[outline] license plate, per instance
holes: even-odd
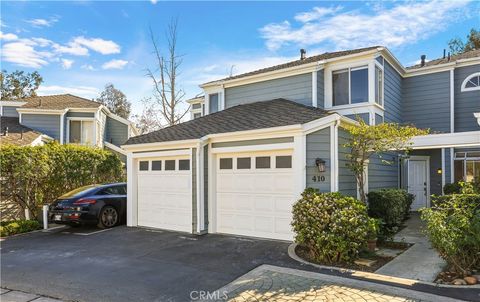
[[[54,220],[57,221],[61,221],[62,219],[62,215],[60,214],[56,214],[58,215],[54,215]]]

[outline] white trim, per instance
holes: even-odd
[[[477,122],[480,126],[480,112],[476,112],[478,113],[473,113],[474,116],[477,120]]]
[[[105,147],[110,148],[108,149],[112,149],[112,150],[124,155],[127,155],[127,152],[119,147],[106,141],[103,142],[103,143]]]
[[[454,183],[454,165],[454,148],[450,148],[450,182],[453,183]]]
[[[454,131],[454,69],[451,69],[450,72],[450,132],[453,133]]]
[[[317,70],[313,70],[315,71],[312,71],[312,106],[314,107],[318,107],[318,103],[317,88],[317,75],[318,71]]]
[[[13,107],[20,107],[27,103],[28,102],[16,101],[0,101],[0,107],[6,106]]]
[[[441,174],[442,182],[442,186],[441,191],[442,189],[442,195],[444,194],[443,191],[443,189],[446,183],[445,168],[445,159],[446,161],[445,154],[445,148],[442,148],[441,151],[441,161],[442,176]]]
[[[97,137],[96,133],[97,129],[97,119],[94,117],[67,117],[67,128],[66,143],[70,143],[70,122],[73,121],[88,121],[92,122],[93,126],[93,137],[92,146],[97,146],[97,140],[96,142]],[[81,125],[81,133],[83,130],[83,122]],[[89,145],[87,144],[81,143],[81,145]]]
[[[45,114],[60,115],[65,113],[69,110],[68,109],[60,110],[55,110],[39,109],[21,108],[17,108],[17,112],[24,114]]]
[[[138,201],[137,196],[137,188],[138,190],[137,181],[137,169],[135,169],[135,164],[136,162],[133,157],[133,153],[128,153],[127,156],[127,226],[134,227],[132,226],[137,226],[138,222],[137,217],[138,217],[137,212],[137,205]]]
[[[467,88],[466,85],[470,80],[471,79],[475,77],[480,77],[480,72],[476,72],[468,76],[465,79],[462,83],[461,88],[461,92],[475,91],[480,90],[480,82],[479,85],[475,87],[471,87]]]
[[[187,148],[188,148],[195,144],[200,140],[198,139],[191,139],[189,140],[185,140],[171,141],[163,142],[145,143],[141,144],[121,145],[120,147],[125,150],[130,152],[145,151],[158,149]]]
[[[19,124],[22,124],[22,113],[20,112],[18,112],[19,116]]]
[[[227,153],[251,152],[259,151],[282,150],[294,149],[294,143],[279,143],[277,144],[272,144],[256,145],[242,146],[230,147],[226,147],[212,148],[212,154]]]
[[[330,179],[331,177],[330,184],[330,191],[332,192],[336,192],[335,188],[336,186],[334,180],[333,180],[335,172],[335,168],[336,164],[335,157],[336,151],[334,140],[335,135],[334,124],[330,125]]]
[[[127,154],[132,154],[132,157],[136,159],[143,158],[164,157],[172,156],[191,155],[190,148],[188,149],[177,150],[165,151],[159,151],[140,153],[129,153]]]
[[[334,191],[338,191],[339,189],[339,165],[338,161],[339,157],[338,134],[338,121],[337,121],[332,125],[333,127],[333,135],[330,141],[334,148],[333,157],[331,161],[332,161],[332,166],[331,181],[334,185]]]
[[[432,134],[420,136],[413,137],[411,141],[413,149],[425,149],[438,148],[457,147],[480,146],[480,131],[470,131],[468,132],[445,133],[439,134]]]
[[[65,135],[64,130],[65,126],[64,128],[65,114],[67,113],[64,113],[60,115],[60,144],[64,144],[64,139]]]

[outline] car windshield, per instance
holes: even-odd
[[[88,192],[98,187],[96,186],[98,185],[87,185],[73,190],[59,197],[59,199],[66,199],[76,197]]]

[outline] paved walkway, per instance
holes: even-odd
[[[428,301],[443,302],[459,300],[426,293],[358,280],[287,268],[266,265],[262,265],[215,292],[209,294],[217,296],[212,300],[237,302],[270,301],[282,302],[293,301],[348,301],[352,302],[367,301],[391,301],[395,302],[408,301]]]
[[[376,271],[376,273],[391,276],[410,279],[432,282],[435,278],[443,269],[446,264],[444,260],[440,258],[438,254],[431,246],[427,238],[420,232],[424,225],[420,218],[419,214],[413,213],[411,218],[406,222],[407,226],[394,236],[394,241],[402,241],[415,244],[413,246],[387,264]]]
[[[0,292],[0,301],[3,302],[62,302],[61,300],[55,299],[50,298],[34,294],[27,293],[19,291],[5,289],[1,287]]]

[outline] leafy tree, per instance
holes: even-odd
[[[458,54],[469,51],[477,49],[480,49],[480,31],[473,28],[472,28],[467,36],[467,38],[466,42],[462,41],[462,39],[458,37],[451,39],[448,43],[449,49],[452,54]]]
[[[131,103],[127,99],[126,95],[120,90],[115,88],[112,83],[106,85],[104,90],[101,93],[97,101],[101,103],[107,107],[111,112],[123,118],[128,119],[130,115],[131,109]]]
[[[37,71],[30,73],[26,73],[23,71],[17,70],[10,73],[3,69],[0,73],[1,86],[0,87],[1,99],[3,100],[24,99],[22,98],[32,97],[36,96],[36,91],[39,87],[42,82],[43,84],[43,79]]]
[[[382,154],[387,152],[404,151],[408,154],[411,144],[411,138],[418,135],[426,135],[429,131],[416,128],[412,126],[401,126],[395,123],[384,123],[377,125],[367,125],[362,118],[358,118],[358,123],[354,125],[347,125],[346,128],[351,135],[344,147],[349,148],[351,153],[347,155],[349,169],[354,173],[359,190],[360,199],[366,203],[366,197],[364,189],[365,179],[365,168],[368,164],[370,158],[374,155],[382,156]]]

